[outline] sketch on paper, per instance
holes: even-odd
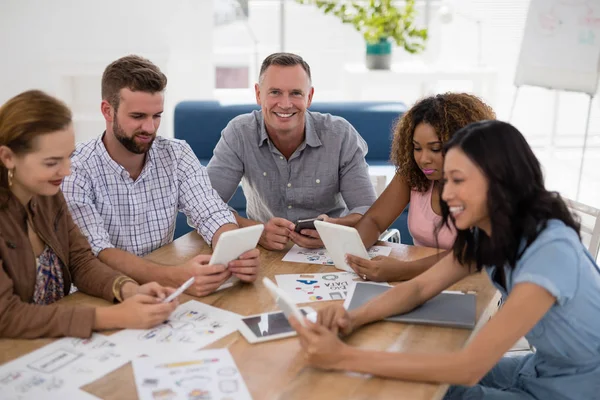
[[[169,399],[214,399],[233,398],[243,400],[251,398],[244,381],[232,357],[227,349],[219,349],[215,350],[202,350],[186,356],[168,355],[153,356],[134,360],[133,365],[134,375],[139,399],[144,400]]]
[[[103,335],[95,334],[88,339],[66,338],[60,339],[24,356],[0,366],[0,392],[3,398],[27,399],[32,398],[69,398],[65,393],[79,393],[78,388],[99,378],[128,362],[131,358],[120,348]],[[86,393],[74,398],[94,398]]]
[[[356,273],[345,272],[336,272],[313,274],[284,274],[274,276],[279,287],[289,294],[295,303],[303,303],[334,300],[344,300],[347,296],[348,289],[354,281],[363,281]]]
[[[141,330],[126,329],[112,335],[111,339],[116,343],[127,346],[140,355],[163,354],[166,348],[170,352],[180,350],[188,352],[192,349],[199,349],[208,345],[237,330],[237,324],[239,320],[239,315],[193,300],[180,305],[171,315],[169,320],[151,329]]]
[[[313,264],[334,266],[334,262],[329,256],[327,250],[323,248],[319,249],[308,249],[297,246],[299,245],[294,245],[283,258],[281,261]],[[393,248],[385,246],[372,246],[368,251],[369,257],[373,258],[379,255],[388,256]]]

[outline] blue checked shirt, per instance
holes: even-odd
[[[199,161],[186,141],[157,137],[147,154],[146,162],[139,177],[134,181],[126,170],[109,156],[101,137],[78,145],[72,159],[72,174],[64,179],[62,188],[73,218],[90,243],[95,255],[107,248],[119,248],[140,256],[145,255],[173,240],[177,213],[184,212],[206,242],[210,244],[216,231],[225,224],[236,222],[227,206],[212,187],[205,168]]]

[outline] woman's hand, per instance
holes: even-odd
[[[363,279],[379,282],[392,281],[398,281],[410,279],[414,276],[413,270],[407,263],[392,257],[384,256],[377,256],[372,259],[365,259],[354,255],[346,254],[346,260],[349,266]]]
[[[162,303],[162,299],[146,294],[137,294],[114,306],[117,311],[122,322],[119,328],[140,329],[146,329],[151,328],[167,320],[171,314],[179,304],[177,299],[168,303]]]
[[[340,305],[333,305],[319,310],[316,323],[322,326],[336,334],[347,335],[351,333],[354,328],[354,324],[351,317],[344,307]]]
[[[108,307],[97,307],[94,323],[94,330],[119,329],[123,328],[136,329],[146,329],[151,328],[167,320],[179,303],[177,299],[168,303],[162,303],[162,300],[152,295],[144,294],[137,294],[126,299],[122,303]]]
[[[161,286],[161,285],[155,282],[151,282],[140,286],[137,289],[137,294],[142,294],[156,297],[157,298],[162,301],[175,291],[176,289],[168,287]]]
[[[349,347],[341,341],[335,333],[329,330],[324,326],[313,323],[305,319],[306,327],[302,326],[299,321],[292,316],[289,321],[292,327],[297,331],[301,346],[307,363],[312,366],[324,369],[341,369],[341,365],[346,351]]]

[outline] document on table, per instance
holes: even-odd
[[[279,287],[289,294],[292,300],[297,303],[301,303],[316,302],[332,300],[343,300],[347,298],[349,288],[352,287],[355,281],[364,281],[358,275],[352,272],[340,272],[336,272],[313,274],[309,273],[299,274],[284,274],[274,276]]]
[[[142,330],[126,329],[116,333],[110,337],[114,342],[132,349],[139,355],[149,355],[178,352],[188,353],[192,350],[196,350],[206,346],[236,331],[240,320],[240,315],[205,304],[195,300],[191,300],[178,306],[167,321],[151,329]]]
[[[227,399],[250,400],[252,399],[241,374],[227,349],[217,349],[215,350],[201,350],[185,356],[181,356],[170,354],[137,359],[132,362],[138,396],[142,400],[171,399]]]
[[[86,399],[95,397],[77,389],[82,386],[94,381],[129,362],[133,357],[126,347],[120,346],[113,342],[111,338],[98,334],[93,334],[90,338],[84,339],[67,337],[56,341],[17,359],[0,366],[0,398],[5,399],[75,399],[79,398]]]
[[[299,245],[294,245],[283,258],[282,261],[289,262],[303,263],[334,266],[334,262],[329,256],[328,252],[325,248],[315,249],[308,249],[297,246]],[[379,255],[384,256],[389,256],[393,248],[386,246],[372,246],[368,251],[369,257],[373,258]]]

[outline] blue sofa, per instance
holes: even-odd
[[[405,104],[400,102],[316,102],[311,105],[310,110],[340,116],[349,121],[357,130],[368,144],[368,152],[366,159],[370,166],[389,166],[390,169],[394,168],[389,162],[391,145],[392,129],[396,121],[406,110]],[[175,138],[187,141],[203,165],[207,165],[213,154],[213,150],[220,138],[221,132],[232,118],[259,109],[257,104],[222,104],[217,101],[184,101],[176,105],[174,116],[174,134]],[[403,243],[412,244],[412,239],[409,234],[406,222],[407,210],[391,225],[400,231]],[[245,217],[246,201],[240,186],[228,204]],[[184,215],[180,214],[178,218],[175,234],[176,238],[190,231]]]

